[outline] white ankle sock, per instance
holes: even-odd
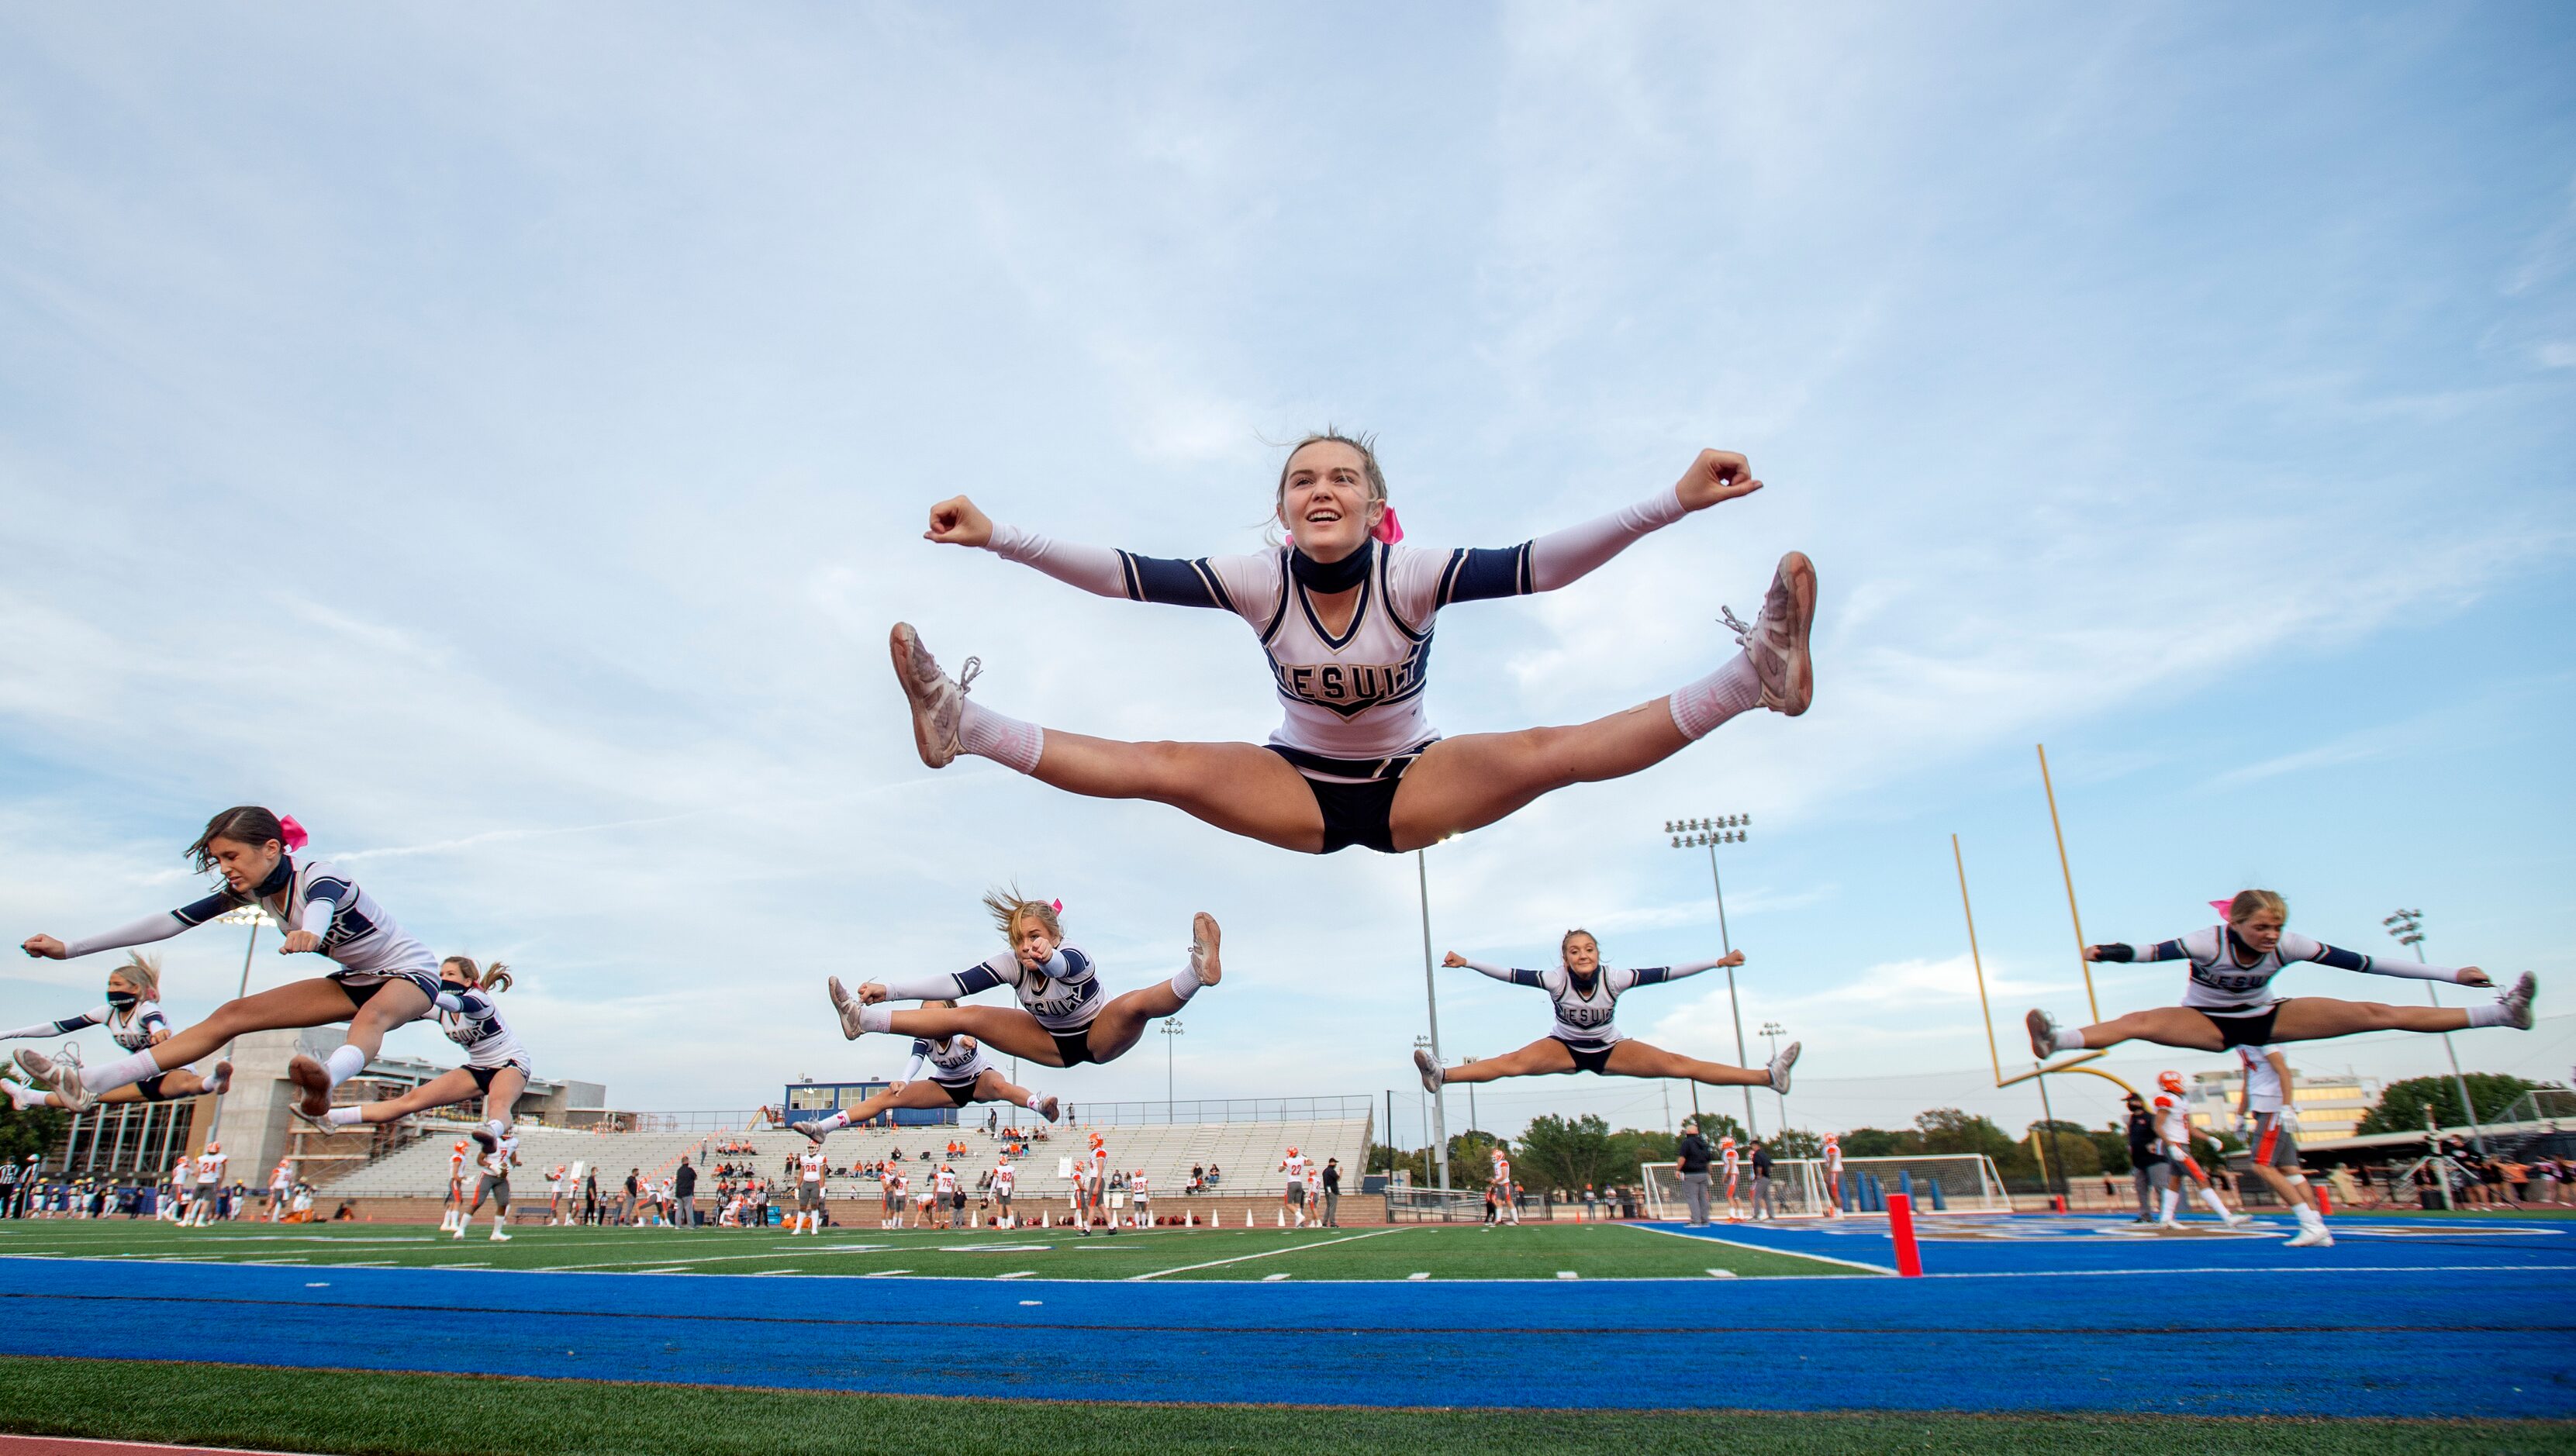
[[[891,1031],[890,1023],[894,1008],[884,1002],[859,1007],[859,1021],[864,1030],[875,1032]]]
[[[2179,1211],[2181,1196],[2178,1190],[2169,1188],[2162,1194],[2161,1205],[2161,1218],[2165,1221],[2173,1221]]]
[[[851,1125],[847,1109],[835,1112],[828,1117],[820,1120],[817,1125],[822,1130],[827,1131],[843,1129]]]
[[[361,1108],[355,1106],[343,1106],[330,1109],[325,1116],[325,1121],[336,1126],[351,1126],[360,1124],[362,1120]]]
[[[2198,1191],[2201,1201],[2223,1220],[2232,1216],[2215,1189],[2203,1188]]]
[[[2080,1028],[2067,1027],[2059,1027],[2055,1033],[2056,1044],[2059,1050],[2082,1049],[2086,1046]]]
[[[2467,1025],[2472,1028],[2510,1025],[2508,1009],[2503,1002],[2497,1001],[2467,1008]]]
[[[1043,749],[1043,730],[1037,726],[999,714],[969,700],[964,704],[960,725],[960,743],[963,751],[994,760],[1024,774],[1034,774]]]
[[[1687,740],[1696,741],[1736,714],[1760,706],[1760,681],[1748,656],[1739,652],[1718,670],[1673,692],[1668,700],[1672,720]]]
[[[5,1086],[15,1107],[21,1110],[42,1105],[47,1094],[46,1089],[27,1087],[11,1081],[0,1085]]]
[[[1172,990],[1183,1002],[1187,1002],[1201,987],[1196,971],[1187,966],[1173,975],[1169,983]]]
[[[83,1087],[94,1095],[132,1084],[158,1074],[162,1070],[149,1048],[96,1067],[84,1067],[81,1073]]]
[[[325,1064],[331,1086],[335,1088],[362,1071],[367,1060],[367,1053],[353,1045],[344,1044],[331,1053]]]

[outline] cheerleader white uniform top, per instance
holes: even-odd
[[[2272,951],[2256,954],[2224,923],[2139,949],[2115,942],[2099,947],[2100,960],[2114,962],[2188,961],[2189,975],[2181,1005],[2214,1017],[2258,1015],[2287,999],[2270,994],[2270,982],[2292,963],[2311,962],[2367,974],[2457,983],[2459,970],[2410,960],[2379,958],[2335,947],[2284,931]]]
[[[913,1041],[911,1060],[902,1079],[908,1082],[918,1078],[926,1062],[931,1069],[933,1081],[943,1086],[972,1086],[990,1066],[980,1046],[970,1037],[958,1034],[942,1042],[918,1037]]]
[[[111,1041],[128,1053],[141,1051],[150,1046],[152,1031],[171,1029],[156,1001],[142,1001],[121,1009],[113,1004],[105,1004],[82,1015],[0,1032],[0,1040],[29,1038],[70,1033],[93,1026],[106,1026]]]
[[[321,939],[320,953],[337,964],[331,978],[362,987],[396,979],[412,981],[433,999],[440,994],[436,958],[417,940],[407,934],[351,876],[318,859],[298,867],[291,855],[281,855],[277,865],[257,887],[245,894],[225,888],[191,904],[65,946],[65,959],[166,940],[237,908],[252,906],[268,914],[282,930],[311,932]]]
[[[1549,1035],[1583,1049],[1605,1049],[1623,1038],[1613,1023],[1616,998],[1630,988],[1682,979],[1716,967],[1716,961],[1631,969],[1603,967],[1596,972],[1588,989],[1578,987],[1572,972],[1561,966],[1543,971],[1507,968],[1469,960],[1466,965],[1482,974],[1508,983],[1543,989],[1552,997],[1556,1019]]]
[[[1269,743],[1309,778],[1332,782],[1369,782],[1439,738],[1421,704],[1436,613],[1448,604],[1552,591],[1588,574],[1637,539],[1686,515],[1674,487],[1632,507],[1510,548],[1430,549],[1372,540],[1343,561],[1319,564],[1286,546],[1263,553],[1178,560],[1057,542],[1031,531],[997,523],[987,549],[1098,596],[1235,612],[1250,626],[1269,661],[1285,717]],[[1326,630],[1310,595],[1355,589],[1361,593],[1349,627],[1338,636]]]
[[[1008,949],[965,971],[885,984],[890,1000],[961,999],[998,986],[1011,986],[1021,1005],[1046,1031],[1070,1035],[1085,1031],[1106,1003],[1093,961],[1070,942],[1060,944],[1047,962],[1034,971],[1024,967]]]
[[[520,1042],[505,1024],[491,996],[480,988],[443,985],[434,998],[433,1012],[447,1037],[466,1050],[469,1066],[489,1070],[511,1065],[533,1078],[532,1064]]]

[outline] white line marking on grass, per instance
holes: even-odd
[[[647,1258],[552,1265],[551,1269],[557,1271],[624,1268],[631,1265],[680,1266],[749,1260],[771,1260],[790,1257],[802,1257],[804,1252],[772,1251],[722,1255],[712,1255],[678,1258]]]
[[[1408,1281],[1427,1281],[1431,1277],[1429,1271],[1409,1273],[1406,1277]]]
[[[1037,1272],[1032,1270],[1023,1270],[1004,1273],[992,1276],[997,1279],[1008,1280],[1029,1277]]]
[[[1292,1275],[1284,1273],[1274,1273],[1263,1276],[1262,1282],[1278,1282],[1288,1280]]]
[[[631,1271],[636,1274],[645,1275],[676,1274],[693,1272],[684,1268],[650,1268]]]
[[[2491,1264],[2485,1265],[2345,1266],[2219,1266],[2143,1269],[1980,1271],[1934,1273],[1924,1277],[1961,1279],[2047,1277],[2156,1276],[2172,1274],[2256,1274],[2267,1276],[2310,1274],[2453,1272],[2507,1273],[2576,1271],[2576,1264],[2521,1265]]]
[[[1579,1278],[1577,1271],[1565,1270],[1560,1270],[1555,1272],[1555,1277],[1559,1280],[1574,1280]]]
[[[1735,1270],[1721,1268],[1710,1268],[1706,1271],[1713,1277],[1731,1279],[1739,1277]]]
[[[868,1278],[884,1278],[907,1274],[913,1272],[907,1269],[892,1269],[888,1270],[874,1271],[859,1277]]]
[[[1701,1242],[1714,1243],[1756,1252],[1845,1266],[1877,1274],[1894,1276],[1896,1272],[1893,1268],[1828,1256],[1783,1250],[1762,1245],[1650,1226],[1633,1224],[1625,1226],[1640,1231]]]
[[[1298,1244],[1253,1254],[1166,1269],[1130,1277],[1126,1282],[1142,1282],[1173,1273],[1187,1272],[1290,1253],[1302,1252],[1344,1242],[1377,1237],[1404,1230],[1400,1228],[1389,1228],[1311,1243]],[[1415,1225],[1407,1227],[1424,1227],[1428,1225]]]

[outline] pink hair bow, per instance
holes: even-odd
[[[2212,908],[2224,916],[2229,912],[2232,904],[2232,897],[2228,899],[2208,901]]]
[[[1394,507],[1390,504],[1385,507],[1379,521],[1370,534],[1377,540],[1390,545],[1403,541],[1404,533]]]
[[[280,816],[281,841],[288,851],[301,851],[309,841],[309,833],[291,816]]]
[[[1064,904],[1060,898],[1051,901],[1051,908],[1055,914],[1062,915],[1064,908]]]

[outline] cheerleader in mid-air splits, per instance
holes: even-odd
[[[827,984],[847,1038],[886,1031],[935,1041],[967,1035],[1012,1056],[1056,1068],[1115,1060],[1136,1045],[1148,1021],[1175,1015],[1198,990],[1220,981],[1219,924],[1205,912],[1195,914],[1188,966],[1163,982],[1107,998],[1090,956],[1065,940],[1059,917],[1060,903],[1026,900],[1015,891],[990,893],[983,899],[1011,948],[965,971],[898,983],[865,982],[853,993],[835,976]],[[1019,1008],[957,1005],[959,998],[1007,985],[1019,996]],[[1053,1095],[1022,1090],[1023,1104],[1053,1122],[1060,1104]],[[881,1004],[891,999],[946,1003],[905,1011]]]
[[[912,1045],[912,1059],[903,1076],[861,1102],[825,1117],[790,1123],[790,1127],[820,1145],[831,1132],[870,1120],[896,1108],[929,1109],[961,1108],[977,1102],[998,1102],[1030,1109],[1054,1120],[1054,1098],[1039,1099],[1027,1089],[1012,1083],[986,1059],[979,1044],[970,1036],[958,1035],[941,1038],[916,1037]],[[923,1002],[924,1009],[957,1009],[958,1001],[944,997]],[[930,1080],[919,1080],[926,1064],[930,1069]]]
[[[513,1127],[515,1103],[533,1074],[530,1057],[503,1021],[492,998],[514,982],[508,967],[498,961],[485,971],[470,957],[450,956],[441,963],[433,1014],[447,1036],[467,1051],[468,1065],[444,1073],[391,1100],[330,1108],[324,1118],[306,1120],[331,1128],[390,1123],[415,1113],[482,1097],[485,1122],[472,1136],[486,1146]],[[552,1195],[560,1201],[563,1181],[559,1169]],[[550,1207],[549,1224],[557,1212]]]
[[[187,852],[197,869],[219,871],[225,888],[186,906],[69,944],[46,934],[29,937],[21,946],[30,957],[65,959],[164,940],[236,908],[257,907],[287,928],[280,954],[319,953],[338,965],[334,971],[225,1003],[204,1020],[116,1061],[92,1069],[23,1049],[16,1054],[20,1068],[75,1110],[87,1107],[104,1093],[186,1066],[249,1032],[349,1023],[348,1039],[324,1062],[300,1053],[289,1061],[286,1078],[301,1092],[299,1111],[317,1120],[329,1110],[331,1093],[375,1056],[386,1033],[427,1013],[439,990],[435,958],[393,921],[353,879],[321,861],[298,865],[292,855],[306,843],[303,829],[263,808],[243,806],[217,813]]]
[[[2268,890],[2243,890],[2226,903],[2223,924],[2142,948],[2117,943],[2086,946],[2084,956],[2092,962],[2187,961],[2189,973],[2182,1006],[2139,1011],[2083,1028],[2060,1028],[2046,1011],[2033,1009],[2025,1019],[2035,1057],[2044,1062],[2062,1050],[2107,1048],[2132,1039],[2206,1052],[2383,1031],[2445,1032],[2492,1025],[2531,1029],[2537,980],[2526,972],[2496,1002],[2467,1008],[2405,1007],[2313,997],[2283,998],[2269,994],[2269,983],[2292,962],[2308,961],[2350,971],[2486,988],[2494,983],[2475,966],[2456,969],[2359,954],[2284,931],[2288,911],[2282,897]]]
[[[68,1034],[92,1026],[104,1026],[113,1042],[129,1054],[139,1053],[168,1039],[172,1033],[158,1003],[160,969],[156,961],[136,953],[107,976],[104,1004],[84,1014],[0,1033],[0,1040]],[[201,1095],[221,1095],[229,1089],[232,1067],[228,1061],[218,1061],[209,1077],[185,1068],[160,1073],[96,1098],[101,1103],[157,1102],[189,1099]],[[61,1094],[0,1079],[0,1084],[20,1111],[37,1107],[63,1108],[69,1105]]]
[[[955,681],[943,673],[910,624],[896,624],[890,646],[924,763],[942,768],[961,752],[986,757],[1074,794],[1165,802],[1221,829],[1297,852],[1330,853],[1354,844],[1397,853],[1493,823],[1555,788],[1628,776],[1668,758],[1736,714],[1760,707],[1795,717],[1813,700],[1809,642],[1817,587],[1811,562],[1800,552],[1784,555],[1752,625],[1725,618],[1743,650],[1672,694],[1585,724],[1441,739],[1421,704],[1436,613],[1448,605],[1556,590],[1597,569],[1634,541],[1689,514],[1761,489],[1742,455],[1704,450],[1676,485],[1617,513],[1506,549],[1434,550],[1404,546],[1370,440],[1328,432],[1301,441],[1284,464],[1273,507],[1288,544],[1262,554],[1176,560],[1058,542],[993,521],[962,495],[932,508],[928,540],[985,549],[1099,596],[1235,612],[1251,626],[1270,663],[1286,719],[1268,744],[1111,741],[1010,719],[965,699],[977,660]]]
[[[1760,1070],[1695,1060],[1624,1037],[1613,1023],[1616,998],[1624,991],[1744,963],[1741,951],[1713,961],[1637,969],[1604,968],[1597,940],[1586,930],[1569,930],[1561,939],[1560,967],[1548,970],[1511,969],[1470,960],[1450,951],[1441,962],[1447,968],[1467,967],[1500,981],[1547,990],[1554,1002],[1556,1021],[1549,1035],[1512,1052],[1443,1069],[1427,1050],[1416,1049],[1414,1059],[1426,1089],[1435,1093],[1445,1084],[1485,1082],[1503,1078],[1573,1072],[1648,1078],[1680,1078],[1711,1085],[1765,1086],[1785,1095],[1802,1043],[1792,1042]]]

